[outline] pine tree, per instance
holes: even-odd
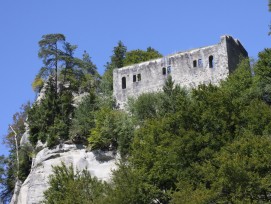
[[[54,74],[55,80],[54,78],[55,84],[55,88],[56,94],[55,92],[55,97],[57,97],[57,92],[58,76],[58,72],[59,62],[63,53],[59,48],[59,44],[65,42],[65,36],[62,34],[48,34],[42,36],[42,40],[39,41],[40,50],[39,51],[38,55],[43,61],[44,67],[40,71],[39,76],[43,75],[43,73],[48,72],[46,73]],[[54,73],[53,71],[54,68]]]

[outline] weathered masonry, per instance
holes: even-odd
[[[168,75],[170,74],[175,83],[188,88],[195,87],[201,84],[211,83],[216,85],[234,71],[238,64],[241,57],[248,57],[248,54],[240,42],[230,36],[222,36],[221,41],[217,44],[169,55],[162,58],[140,63],[114,70],[113,75],[113,87],[114,91],[113,93],[120,108],[124,108],[124,105],[129,97],[135,97],[147,92],[156,92],[161,90]]]

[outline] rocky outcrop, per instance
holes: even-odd
[[[36,204],[41,203],[44,197],[43,196],[44,191],[49,187],[48,180],[49,182],[49,177],[52,173],[52,167],[61,165],[63,163],[67,166],[73,165],[75,171],[78,170],[80,171],[86,169],[94,176],[103,181],[109,181],[113,170],[117,168],[116,163],[118,157],[114,151],[107,151],[107,152],[99,150],[95,151],[88,151],[84,145],[80,144],[73,144],[73,142],[58,145],[52,149],[47,148],[45,143],[38,142],[34,150],[39,151],[33,159],[30,173],[24,182],[18,181],[16,182],[13,196],[10,204]],[[20,146],[30,145],[29,138],[29,127],[26,120],[25,127],[25,131],[20,141]],[[78,105],[88,93],[74,94],[73,95],[73,104],[76,108]],[[36,100],[36,103],[40,103],[45,96],[46,82],[44,86],[41,90]]]
[[[66,165],[73,165],[74,169],[82,170],[87,169],[91,174],[101,180],[109,181],[111,177],[112,171],[117,168],[116,164],[117,156],[114,152],[110,151],[106,152],[102,151],[94,151],[88,152],[84,145],[68,144],[63,144],[57,146],[53,149],[44,148],[37,154],[33,161],[31,171],[27,178],[21,186],[19,191],[20,192],[14,195],[11,203],[26,204],[36,204],[40,203],[43,199],[43,193],[49,186],[48,182],[50,173],[52,175],[52,167],[55,166],[61,165],[62,161]]]
[[[27,122],[24,123],[25,127],[25,131],[21,138],[20,142],[20,146],[22,146],[30,143],[29,138],[29,124],[28,126]]]

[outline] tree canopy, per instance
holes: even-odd
[[[91,150],[97,149],[119,153],[120,157],[118,169],[113,172],[112,180],[108,183],[100,182],[86,170],[81,172],[70,166],[63,165],[54,168],[53,173],[50,177],[50,188],[45,192],[44,203],[116,203],[138,204],[154,203],[266,203],[271,201],[270,177],[271,165],[271,142],[270,138],[271,130],[271,49],[266,49],[259,53],[259,58],[252,69],[248,59],[244,59],[230,76],[218,86],[210,84],[204,84],[187,91],[175,83],[170,74],[165,81],[163,89],[156,93],[146,93],[130,99],[125,111],[118,109],[112,96],[113,70],[128,65],[162,57],[158,51],[149,47],[147,51],[139,50],[128,51],[125,45],[119,40],[106,67],[106,71],[101,79],[96,66],[92,61],[90,55],[85,51],[81,59],[74,56],[77,46],[70,44],[62,34],[50,34],[42,37],[39,54],[44,64],[36,78],[33,85],[36,91],[43,89],[44,96],[38,101],[31,105],[24,106],[21,112],[15,113],[12,126],[18,134],[18,142],[25,130],[25,120],[29,126],[29,139],[31,144],[20,146],[20,171],[16,169],[14,133],[9,129],[5,141],[11,149],[8,158],[0,157],[0,181],[4,186],[1,196],[11,195],[17,178],[22,181],[29,175],[31,160],[38,140],[52,148],[67,141],[86,145]],[[73,99],[83,96],[79,101]]]

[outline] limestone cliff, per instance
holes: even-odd
[[[45,148],[38,152],[36,156],[33,161],[31,171],[27,178],[23,184],[17,183],[16,189],[12,199],[11,203],[26,204],[33,204],[40,203],[43,199],[43,193],[48,187],[48,178],[51,173],[52,175],[52,166],[61,165],[61,162],[64,162],[64,164],[68,165],[72,164],[75,168],[79,170],[88,169],[92,175],[96,177],[101,180],[108,181],[110,178],[112,170],[116,169],[116,155],[110,151],[106,152],[100,151],[94,151],[88,152],[83,145],[67,144],[62,144],[64,145],[59,145],[52,149]]]
[[[36,147],[36,151],[39,151],[35,156],[32,161],[32,165],[30,173],[24,182],[17,181],[15,186],[14,193],[10,204],[36,204],[40,203],[43,199],[43,192],[49,187],[48,180],[49,182],[49,177],[52,173],[52,167],[55,166],[61,165],[62,162],[68,166],[72,164],[74,168],[74,170],[78,169],[79,170],[87,169],[91,174],[101,180],[109,181],[111,177],[112,170],[116,169],[117,155],[112,151],[88,151],[84,145],[76,144],[61,144],[56,146],[52,149],[47,148],[45,144],[43,144],[39,141]],[[25,123],[26,131],[22,137],[20,143],[20,147],[30,142],[29,141],[28,125]],[[77,106],[86,94],[74,95],[74,106]],[[36,101],[39,102],[44,96],[44,90],[42,90],[38,97]]]

